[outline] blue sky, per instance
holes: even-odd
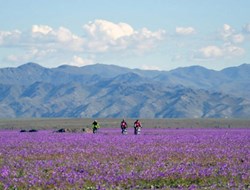
[[[237,66],[243,63],[250,63],[250,15],[249,10],[250,0],[140,0],[21,0],[0,0],[0,67],[15,67],[28,62],[35,62],[46,67],[56,67],[64,64],[80,66],[98,63],[111,64],[132,68],[166,70],[194,65],[198,65],[208,68],[218,70],[228,67]]]

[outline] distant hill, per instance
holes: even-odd
[[[39,117],[109,117],[116,118],[120,117],[143,118],[221,118],[230,117],[241,118],[250,116],[250,101],[249,97],[250,89],[250,65],[246,64],[236,67],[227,68],[220,71],[209,70],[203,67],[197,66],[176,69],[171,71],[149,71],[136,69],[132,69],[111,65],[98,64],[81,67],[77,67],[65,65],[55,68],[46,68],[34,63],[28,63],[16,68],[4,68],[0,69],[0,118]]]

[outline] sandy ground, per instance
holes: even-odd
[[[250,119],[139,119],[145,128],[169,128],[173,129],[184,128],[250,128]],[[86,128],[90,127],[94,119],[87,118],[75,119],[77,118],[72,119],[60,118],[52,119],[0,119],[0,129],[53,129],[68,128],[77,129],[82,128]],[[116,119],[100,118],[96,120],[100,123],[101,127],[119,127],[122,119]],[[129,127],[133,127],[133,124],[136,119],[125,119],[127,122]]]

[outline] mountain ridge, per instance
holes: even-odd
[[[240,118],[250,116],[250,101],[248,95],[250,92],[249,76],[250,68],[250,64],[243,64],[237,67],[226,68],[220,71],[216,71],[197,66],[176,69],[171,71],[151,71],[136,69],[131,69],[114,65],[95,64],[83,67],[79,67],[64,65],[54,68],[46,68],[34,63],[28,63],[15,68],[6,68],[0,69],[0,118],[39,117],[129,117],[136,118],[140,117],[149,118],[206,118],[215,117],[219,118],[232,117]]]

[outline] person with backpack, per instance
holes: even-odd
[[[92,127],[94,135],[96,132],[97,134],[97,132],[100,127],[99,122],[98,124],[97,120],[94,120],[93,124],[92,122]]]
[[[140,121],[137,119],[134,123],[134,133],[135,135],[139,135],[141,131],[142,126]]]
[[[128,128],[126,121],[123,119],[121,122],[120,126],[122,131],[122,134],[127,134],[127,126]]]

